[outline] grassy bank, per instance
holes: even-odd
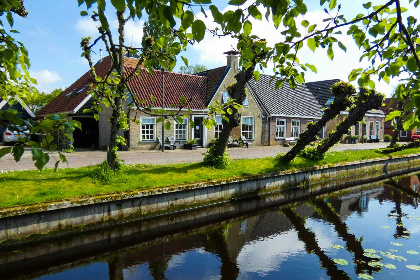
[[[38,171],[22,171],[8,172],[0,174],[0,187],[1,191],[0,202],[0,208],[29,204],[57,201],[79,197],[87,197],[95,195],[110,194],[166,186],[173,186],[186,183],[203,182],[211,180],[230,179],[250,175],[262,174],[270,172],[297,169],[319,165],[323,165],[394,156],[420,153],[420,148],[415,148],[386,155],[382,154],[375,150],[331,152],[327,153],[325,159],[320,161],[308,161],[298,157],[289,165],[275,166],[273,158],[233,160],[227,169],[220,170],[206,167],[199,163],[167,165],[131,165],[123,167],[123,174],[112,179],[107,185],[91,176],[97,167],[92,166],[80,168],[59,169],[56,173],[52,170]]]

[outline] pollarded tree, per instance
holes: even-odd
[[[176,62],[176,56],[180,53],[181,49],[185,49],[189,41],[202,41],[205,31],[205,24],[200,20],[194,18],[194,14],[189,9],[194,2],[200,4],[207,1],[180,1],[176,0],[162,1],[148,0],[144,1],[136,0],[129,1],[121,0],[113,0],[110,5],[106,5],[106,1],[78,0],[79,4],[85,3],[87,10],[80,13],[85,16],[91,11],[91,18],[99,24],[98,30],[99,34],[92,44],[89,38],[83,38],[81,44],[83,51],[83,55],[89,62],[91,75],[93,79],[93,85],[90,92],[98,103],[93,109],[99,112],[103,109],[102,104],[111,108],[112,112],[110,120],[111,129],[107,154],[107,164],[114,171],[118,166],[118,144],[124,143],[124,137],[118,136],[119,130],[127,128],[127,116],[124,110],[123,101],[131,95],[132,99],[140,109],[139,101],[133,96],[127,83],[136,75],[141,75],[141,67],[144,67],[147,71],[152,72],[154,63],[158,62],[160,66],[168,70],[172,69]],[[126,40],[124,32],[127,21],[141,18],[146,13],[149,18],[155,19],[155,28],[160,29],[162,35],[158,38],[147,37],[142,47],[132,46],[130,40]],[[111,61],[109,69],[103,77],[96,74],[91,55],[92,50],[99,41],[103,43]],[[110,29],[109,20],[105,12],[105,8],[107,13],[113,9],[116,15],[118,24],[117,31],[117,36],[114,37],[114,31]],[[128,73],[124,65],[125,58],[128,54],[139,59],[135,62],[134,69]],[[175,22],[179,19],[179,25]],[[183,57],[184,62],[188,61]]]
[[[329,121],[333,119],[339,115],[341,111],[346,111],[354,102],[353,96],[356,92],[355,88],[351,84],[343,82],[338,82],[331,87],[331,91],[334,97],[334,101],[324,111],[321,119],[314,123],[308,124],[307,130],[300,135],[296,143],[291,150],[281,157],[279,159],[281,163],[288,163],[294,159],[304,148],[312,142],[316,140],[319,132],[326,124]]]

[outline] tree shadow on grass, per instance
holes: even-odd
[[[186,165],[179,166],[169,165],[167,166],[163,165],[158,167],[154,166],[150,166],[146,165],[136,165],[136,169],[132,168],[123,171],[129,176],[147,174],[154,174],[163,175],[169,173],[173,173],[184,174],[188,172],[195,172],[198,170],[206,167],[203,163],[199,162],[199,163],[186,164]],[[141,168],[144,167],[143,169]]]

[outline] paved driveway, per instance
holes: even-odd
[[[197,162],[201,161],[206,150],[203,148],[192,151],[180,149],[174,150],[166,150],[165,152],[157,151],[123,151],[119,152],[120,158],[128,164],[133,164],[137,163],[146,164],[167,164],[180,163]],[[257,146],[248,148],[229,148],[228,152],[231,159],[272,157],[276,155],[280,152],[285,152],[291,149],[279,146],[271,146],[261,147]],[[59,167],[79,167],[98,164],[102,162],[106,159],[106,153],[103,151],[76,150],[75,152],[66,154],[68,161],[68,165],[60,163]],[[35,169],[32,159],[32,156],[29,149],[26,150],[20,161],[16,163],[11,155],[7,155],[0,159],[0,169],[5,171],[16,170]],[[382,148],[386,147],[388,143],[383,143],[353,144],[340,144],[333,147],[334,151],[371,149]],[[54,167],[55,162],[60,159],[57,153],[52,153],[47,167]]]

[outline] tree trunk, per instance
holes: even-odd
[[[390,143],[388,146],[388,148],[394,148],[397,143],[399,139],[399,136],[400,130],[403,130],[403,125],[402,123],[403,119],[402,115],[400,116],[395,118],[396,122],[394,127],[393,132],[392,138]],[[398,110],[402,111],[404,108],[404,102],[398,101],[398,105],[397,106]]]
[[[364,116],[369,110],[374,109],[379,109],[382,104],[384,96],[373,91],[366,97],[368,98],[363,98],[363,93],[359,93],[358,101],[355,105],[350,111],[346,119],[337,127],[336,131],[328,136],[325,140],[318,145],[317,150],[320,153],[325,154],[329,149],[340,141],[342,136],[347,133],[351,126],[362,120]]]
[[[245,89],[247,82],[251,80],[253,76],[253,72],[255,68],[255,64],[247,69],[243,69],[235,75],[236,83],[227,90],[231,98],[238,104],[242,104],[246,97]],[[223,127],[221,133],[220,133],[215,156],[223,156],[224,152],[225,152],[230,134],[233,129],[234,128],[240,125],[240,117],[239,110],[233,106],[228,107],[232,110],[232,114],[227,114],[229,121],[229,123],[223,119]]]
[[[118,146],[117,139],[120,128],[120,120],[122,108],[122,99],[121,97],[117,97],[114,99],[115,103],[115,108],[112,108],[112,115],[110,119],[111,127],[110,134],[109,143],[107,151],[107,160],[109,167],[113,170],[115,170],[117,165],[117,160],[118,156],[117,152],[118,150]]]
[[[325,110],[321,119],[313,125],[308,126],[306,131],[301,134],[297,142],[289,152],[281,158],[281,162],[286,164],[293,160],[307,145],[316,140],[316,137],[321,129],[325,126],[328,121],[336,117],[341,111],[345,111],[352,104],[353,100],[351,96],[355,91],[354,87],[348,84],[341,82],[334,85],[331,89],[334,96],[334,102]]]

